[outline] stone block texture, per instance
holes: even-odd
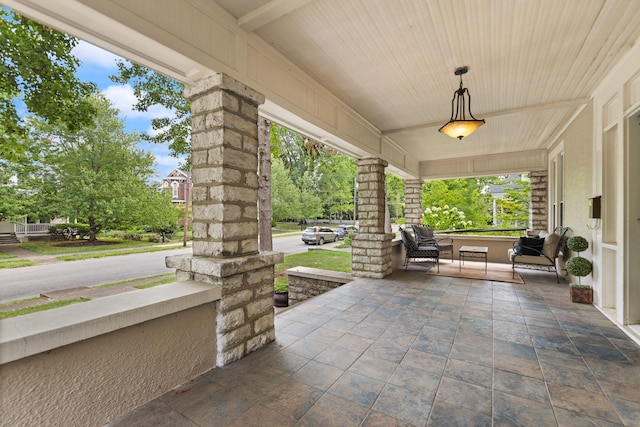
[[[529,173],[531,187],[530,214],[529,227],[536,230],[547,230],[548,224],[548,171],[536,171]]]
[[[275,340],[273,301],[274,264],[282,261],[282,255],[271,252],[258,253],[258,214],[257,210],[258,192],[258,106],[264,102],[264,96],[224,74],[214,74],[188,85],[183,94],[191,102],[192,114],[193,244],[193,256],[174,257],[167,260],[167,265],[176,268],[176,276],[221,286],[221,298],[216,304],[216,366],[224,366]]]
[[[313,297],[319,295],[343,285],[344,281],[336,281],[303,277],[288,275],[289,293],[289,304],[292,305]]]
[[[423,180],[405,180],[405,220],[407,225],[421,225],[423,212],[422,207],[422,190]]]
[[[193,227],[193,255],[220,257],[239,256],[258,253],[258,228],[256,204],[258,199],[257,153],[258,149],[257,132],[258,105],[265,100],[261,94],[223,74],[216,74],[189,85],[185,90],[185,95],[191,103],[192,113],[192,131]]]
[[[368,158],[357,161],[359,194],[358,200],[359,234],[352,240],[352,274],[359,277],[382,278],[392,273],[391,241],[394,235],[385,232],[385,208],[386,204],[385,175],[385,169],[388,163],[382,159]]]

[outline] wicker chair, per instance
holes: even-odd
[[[419,245],[410,233],[400,227],[401,237],[406,251],[404,267],[406,271],[409,262],[418,262],[414,260],[423,259],[430,260],[436,264],[438,273],[439,271],[439,254],[440,252],[436,246],[431,244],[427,245]]]
[[[453,240],[450,238],[444,238],[436,239],[433,229],[429,226],[425,226],[427,227],[416,225],[412,226],[414,233],[418,245],[435,245],[438,249],[440,253],[444,253],[451,252],[451,260],[453,264],[454,259],[454,255]]]
[[[543,240],[541,247],[529,247],[525,245],[519,245],[519,242],[514,242],[514,247],[508,250],[508,255],[512,265],[512,277],[515,277],[515,268],[525,268],[551,271],[555,272],[557,283],[560,283],[556,264],[556,260],[562,252],[566,239],[566,235],[569,229],[566,227],[557,227],[552,234],[542,233]]]

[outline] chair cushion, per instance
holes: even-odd
[[[547,256],[552,259],[556,256],[556,249],[560,242],[561,236],[555,233],[551,233],[545,237],[542,252]]]
[[[535,238],[524,237],[520,237],[518,244],[515,248],[515,253],[519,255],[526,255],[539,256],[543,249],[543,246],[545,242],[545,239],[534,237]]]

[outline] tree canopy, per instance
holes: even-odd
[[[184,84],[176,80],[142,66],[126,61],[118,61],[117,65],[119,73],[110,77],[114,82],[132,85],[137,101],[132,107],[138,111],[146,112],[153,106],[162,106],[173,113],[165,117],[151,119],[151,124],[154,134],[142,133],[140,138],[155,143],[166,143],[170,150],[170,154],[176,158],[186,154],[190,160],[191,152],[190,144],[191,116],[190,103],[183,96]],[[186,169],[190,169],[188,159]]]
[[[113,228],[127,228],[133,226],[144,226],[155,229],[172,226],[176,220],[175,208],[171,204],[170,195],[149,184],[150,178],[154,176],[154,159],[152,154],[136,147],[137,134],[125,132],[124,124],[117,116],[117,111],[111,107],[109,101],[101,97],[95,97],[90,100],[96,112],[95,125],[84,127],[72,133],[66,126],[52,125],[40,119],[30,120],[32,141],[38,153],[39,171],[33,197],[37,204],[48,208],[50,217],[68,217],[90,224],[90,240],[95,240],[99,230]]]
[[[23,142],[28,130],[22,118],[26,110],[52,125],[64,125],[71,131],[76,131],[92,122],[94,111],[92,103],[86,98],[97,91],[95,85],[78,80],[75,74],[79,61],[71,52],[78,42],[76,38],[64,34],[0,7],[0,35],[2,33],[0,73],[0,158],[15,161],[24,151]]]

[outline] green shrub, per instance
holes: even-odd
[[[404,225],[406,222],[406,218],[397,218],[396,222],[397,222],[398,225]]]
[[[588,241],[584,238],[580,236],[574,236],[569,239],[567,243],[567,247],[571,250],[575,252],[581,252],[585,251],[588,247]]]
[[[85,238],[89,236],[89,224],[73,223],[62,223],[60,224],[56,224],[50,225],[49,230],[49,234],[54,235],[63,235],[65,239]]]
[[[568,273],[574,276],[578,277],[582,277],[586,276],[591,273],[592,269],[592,263],[587,258],[579,257],[573,257],[568,260],[566,264],[566,269]]]
[[[152,235],[148,236],[148,241],[152,243],[159,243],[161,240],[160,236],[156,235]]]
[[[274,284],[274,291],[277,293],[289,292],[288,284],[285,276],[284,278],[285,280],[276,280]]]

